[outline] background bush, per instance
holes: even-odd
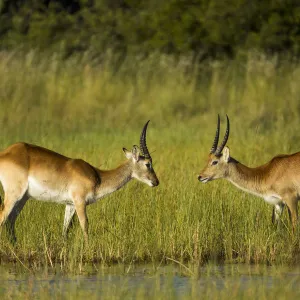
[[[108,48],[123,55],[130,53],[137,54],[144,56],[155,51],[171,54],[186,54],[193,55],[194,59],[201,60],[208,58],[232,57],[239,53],[254,48],[269,54],[290,52],[294,55],[299,55],[300,19],[300,8],[299,1],[293,0],[278,1],[266,0],[229,0],[225,1],[213,0],[171,0],[167,1],[153,0],[144,1],[134,0],[43,0],[29,0],[25,1],[15,0],[0,0],[0,49],[33,48],[62,51],[64,56],[68,56],[74,53],[90,50],[98,57]]]

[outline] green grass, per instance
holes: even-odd
[[[94,64],[91,58],[85,57],[61,61],[55,55],[48,57],[32,52],[25,55],[14,53],[0,53],[0,142],[2,150],[14,142],[23,141],[38,144],[68,156],[82,158],[94,165],[104,169],[114,168],[125,159],[121,149],[138,143],[140,131],[147,120],[151,119],[148,134],[148,145],[153,157],[154,167],[161,184],[155,190],[134,180],[117,192],[88,207],[88,216],[90,224],[90,240],[88,245],[84,244],[78,221],[73,227],[66,242],[61,236],[64,207],[58,204],[29,201],[20,215],[16,225],[18,243],[13,247],[3,235],[0,242],[0,259],[22,261],[26,267],[31,268],[59,263],[63,269],[76,270],[91,262],[113,263],[164,262],[174,259],[189,265],[199,265],[209,260],[228,262],[269,263],[293,263],[299,261],[300,248],[299,229],[293,237],[286,211],[283,218],[283,226],[277,231],[271,224],[272,207],[262,200],[238,190],[223,179],[205,185],[197,182],[197,175],[204,166],[214,137],[217,113],[221,113],[223,130],[226,112],[231,119],[231,133],[228,144],[233,157],[250,166],[263,164],[279,153],[292,153],[300,150],[300,84],[300,65],[296,62],[278,62],[274,59],[251,53],[245,61],[234,61],[218,62],[196,68],[189,58],[172,59],[164,56],[153,56],[144,61],[129,60],[120,68],[116,69],[112,57],[100,64]]]

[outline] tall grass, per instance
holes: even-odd
[[[217,113],[229,115],[231,122],[231,135],[228,143],[233,157],[250,166],[262,164],[277,154],[300,151],[300,101],[300,65],[296,62],[279,62],[275,59],[252,53],[244,60],[217,62],[208,65],[195,67],[189,57],[173,59],[169,57],[154,55],[146,60],[128,59],[122,66],[117,68],[112,55],[102,62],[95,63],[89,56],[62,61],[55,55],[48,57],[33,52],[23,55],[12,53],[0,53],[0,144],[3,149],[12,143],[22,141],[38,144],[71,157],[79,157],[103,169],[113,168],[124,160],[121,149],[137,143],[141,129],[146,120],[151,119],[148,135],[148,145],[153,157],[154,167],[161,183],[159,187],[152,189],[142,183],[132,182],[117,192],[88,207],[88,216],[90,223],[90,240],[88,245],[84,244],[78,221],[73,227],[66,241],[61,237],[64,207],[58,204],[29,201],[18,218],[16,226],[18,243],[13,247],[3,235],[0,242],[0,260],[21,260],[25,266],[53,265],[58,262],[64,268],[82,268],[86,262],[116,262],[129,263],[149,261],[156,263],[172,259],[187,264],[201,264],[208,260],[217,260],[229,262],[270,263],[292,263],[299,260],[300,248],[299,231],[293,237],[286,213],[283,218],[283,226],[278,230],[271,225],[271,207],[262,200],[238,190],[222,179],[205,185],[198,182],[196,176],[204,165],[214,136]]]

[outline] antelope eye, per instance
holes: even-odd
[[[214,161],[210,164],[213,165],[219,164],[218,163],[218,161]]]
[[[148,169],[152,168],[151,167],[151,164],[149,163],[147,163],[145,164]]]

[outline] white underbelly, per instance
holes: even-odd
[[[263,197],[265,201],[269,203],[270,204],[276,205],[282,202],[282,198],[278,195],[275,194],[271,195],[266,195]]]
[[[68,192],[66,188],[56,189],[50,189],[47,185],[37,181],[34,179],[29,177],[28,184],[28,194],[35,199],[41,201],[54,202],[64,204],[72,203],[72,202],[68,194]]]
[[[250,190],[240,186],[236,183],[230,180],[235,186],[242,190],[246,192],[262,198],[268,203],[274,205],[276,205],[283,202],[281,197],[278,195],[274,193],[275,194],[264,194],[258,193],[252,190]]]

